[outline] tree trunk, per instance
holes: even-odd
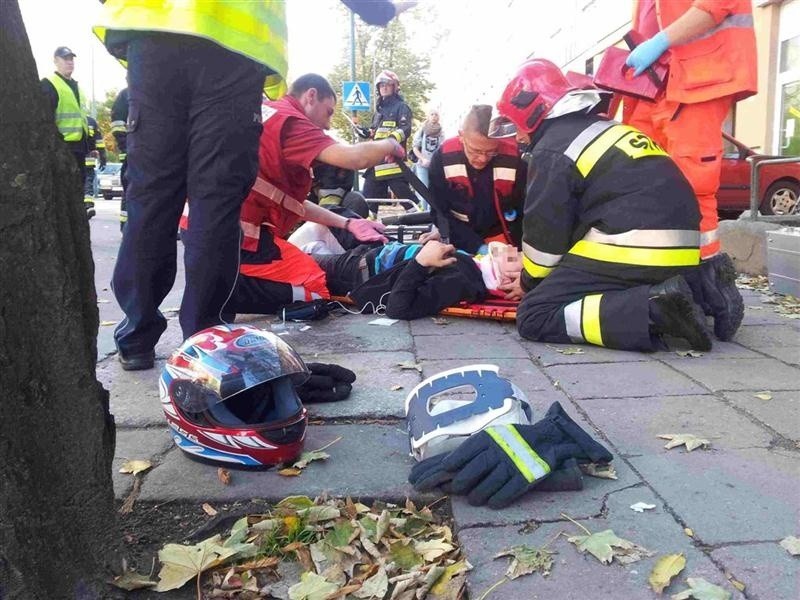
[[[114,444],[114,423],[108,409],[108,394],[96,380],[96,343],[98,316],[89,230],[82,202],[82,187],[73,158],[59,137],[41,94],[35,64],[16,0],[1,0],[0,5],[0,81],[4,82],[0,96],[0,359],[0,599],[100,598],[105,565],[115,536],[114,503],[111,472]]]

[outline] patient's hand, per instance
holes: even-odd
[[[415,260],[422,266],[432,268],[439,268],[454,264],[457,261],[454,255],[455,251],[455,246],[448,244],[444,244],[436,240],[432,240],[424,244],[420,252],[416,255]]]
[[[524,294],[524,292],[521,287],[520,278],[519,273],[516,278],[510,283],[505,283],[498,286],[498,290],[506,292],[505,299],[510,300],[520,300]]]

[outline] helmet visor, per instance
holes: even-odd
[[[505,138],[514,137],[517,133],[517,127],[509,118],[500,115],[493,118],[489,124],[488,137],[493,138]]]

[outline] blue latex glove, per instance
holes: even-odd
[[[669,47],[670,43],[668,37],[663,30],[656,35],[638,45],[635,49],[631,51],[626,61],[627,66],[634,68],[634,76],[638,76],[654,63]]]
[[[488,246],[487,244],[484,244],[480,246],[476,252],[476,254],[484,255],[488,255],[489,251]]]

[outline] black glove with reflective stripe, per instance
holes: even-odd
[[[427,491],[444,484],[452,494],[466,495],[470,504],[477,505],[487,504],[493,508],[500,508],[508,505],[548,476],[570,458],[592,462],[610,462],[613,457],[603,446],[594,440],[566,414],[557,401],[552,405],[543,419],[532,425],[514,425],[492,426],[471,436],[453,451],[441,458],[437,456],[417,464],[412,470],[409,480],[418,491]]]
[[[296,388],[298,395],[303,403],[330,402],[344,400],[349,396],[352,390],[352,385],[356,379],[355,373],[336,364],[306,363],[311,373],[307,381]]]

